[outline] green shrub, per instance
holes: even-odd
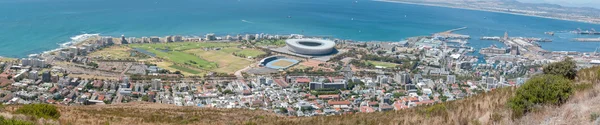
[[[577,69],[576,63],[577,62],[573,61],[569,58],[566,59],[560,62],[557,62],[549,64],[543,67],[544,68],[543,70],[544,74],[546,74],[559,75],[572,80],[575,79],[575,78],[577,74],[576,67]]]
[[[60,113],[54,105],[44,104],[28,104],[30,105],[25,105],[16,110],[16,113],[21,114],[29,115],[34,116],[38,118],[54,119],[58,119],[60,117]]]
[[[549,104],[554,105],[559,105],[565,102],[573,92],[573,88],[570,80],[558,75],[540,75],[532,78],[519,88],[518,88],[515,96],[509,99],[509,105],[513,112],[513,118],[519,118],[524,114],[532,110],[534,106],[539,105]]]
[[[5,119],[4,117],[0,116],[0,125],[34,125],[34,123],[32,122],[20,120],[14,119]]]
[[[590,116],[590,120],[593,122],[597,120],[600,116],[600,114],[596,113],[592,113]]]
[[[447,108],[445,104],[436,104],[432,106],[430,106],[428,107],[420,110],[420,113],[424,113],[423,114],[427,116],[425,117],[440,116],[446,116],[447,114]]]

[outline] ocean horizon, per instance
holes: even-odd
[[[600,36],[593,36],[572,34],[567,32],[578,28],[585,29],[595,28],[600,29],[600,25],[595,24],[493,12],[452,8],[409,4],[359,0],[329,0],[325,2],[314,0],[224,0],[215,1],[205,0],[130,0],[126,1],[110,0],[88,0],[84,1],[72,0],[21,0],[17,1],[7,0],[0,0],[0,32],[0,56],[9,57],[25,57],[30,54],[34,54],[58,48],[62,43],[71,42],[72,39],[84,34],[97,34],[117,37],[123,35],[129,37],[180,35],[187,36],[201,36],[207,33],[214,33],[220,35],[231,35],[251,33],[282,34],[302,34],[312,36],[331,36],[336,38],[363,41],[400,41],[408,37],[430,35],[437,32],[463,27],[469,28],[455,33],[470,35],[473,39],[469,40],[471,46],[479,48],[495,45],[502,46],[501,42],[478,40],[483,36],[502,36],[506,31],[512,36],[548,38],[555,41],[547,43],[540,43],[544,49],[551,51],[568,51],[593,52],[600,46],[600,42],[573,42],[572,38],[583,37],[591,38]],[[558,32],[553,36],[543,34],[548,31]]]

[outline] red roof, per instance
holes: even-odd
[[[417,105],[424,105],[422,104],[426,105],[433,104],[436,102],[432,100],[428,100],[426,101],[416,102]]]
[[[97,100],[104,100],[105,99],[105,95],[99,95]]]
[[[397,101],[397,102],[393,104],[394,108],[397,110],[405,109],[409,107],[405,105],[401,102],[399,101]]]
[[[332,100],[328,101],[328,104],[331,105],[349,105],[352,103],[349,101],[330,101]]]
[[[281,87],[285,88],[289,86],[287,82],[284,81],[286,80],[280,79],[275,79],[275,81],[274,79],[275,83]]]
[[[380,103],[372,101],[370,102],[368,102],[369,107],[370,106],[377,105]]]
[[[308,78],[304,77],[298,77],[300,78],[296,78],[296,82],[301,83],[308,83],[312,81]]]
[[[1,73],[0,76],[0,78],[8,78],[9,74],[5,73]]]
[[[372,112],[376,111],[372,108],[368,106],[361,106],[360,108],[360,112],[365,112],[366,113]]]
[[[318,98],[321,99],[337,99],[341,97],[338,95],[318,95]]]

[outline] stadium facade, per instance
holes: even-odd
[[[290,51],[298,54],[309,55],[327,55],[333,53],[335,49],[335,42],[329,40],[313,39],[287,39],[286,42],[287,46]]]

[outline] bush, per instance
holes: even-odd
[[[597,120],[600,116],[600,114],[596,113],[592,113],[590,116],[590,120],[593,122]]]
[[[3,125],[34,125],[34,123],[32,122],[20,120],[14,119],[5,119],[4,117],[0,116],[0,124]]]
[[[544,74],[548,74],[559,75],[572,80],[575,79],[575,78],[577,74],[576,67],[577,69],[576,63],[577,62],[573,61],[569,58],[566,59],[560,62],[557,62],[549,64],[543,67],[543,70]]]
[[[38,118],[54,119],[58,119],[60,117],[60,113],[54,105],[44,104],[28,104],[30,105],[25,105],[16,110],[16,113],[21,114],[29,115],[34,116]]]
[[[515,96],[509,99],[509,105],[513,112],[513,118],[518,118],[530,111],[531,111],[534,106],[539,105],[548,104],[555,105],[559,105],[565,102],[573,92],[573,88],[570,80],[558,75],[539,75],[541,76],[536,76],[529,80],[523,85],[519,88],[518,88]]]

